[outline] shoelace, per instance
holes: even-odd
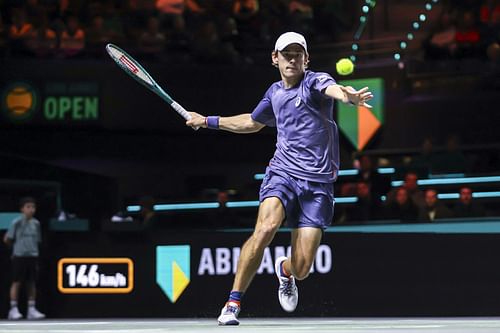
[[[280,292],[286,296],[292,296],[294,293],[294,284],[291,278],[290,278],[286,280],[287,281],[282,280],[283,282],[280,286]]]

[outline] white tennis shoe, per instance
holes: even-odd
[[[220,316],[218,318],[218,324],[221,325],[239,325],[238,315],[240,311],[240,307],[237,303],[231,302],[227,302],[225,306],[222,308]]]
[[[275,264],[275,272],[277,277],[279,281],[278,296],[281,307],[287,312],[292,312],[296,309],[298,302],[298,289],[295,283],[295,280],[293,276],[287,277],[281,275],[281,266],[284,261],[287,260],[287,257],[283,256],[276,259]]]
[[[30,320],[38,320],[43,319],[46,317],[45,314],[44,314],[40,312],[34,307],[29,307],[28,311],[27,312],[27,319]]]
[[[18,307],[16,306],[11,308],[8,314],[8,319],[11,320],[18,320],[23,318],[23,316],[19,311]]]

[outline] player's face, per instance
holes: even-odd
[[[32,218],[34,215],[36,211],[36,205],[33,203],[27,203],[22,206],[21,211],[27,218]]]
[[[281,51],[273,53],[273,61],[278,67],[282,76],[285,78],[293,78],[297,77],[302,76],[305,70],[308,58],[308,57],[303,48],[298,44],[291,44]]]

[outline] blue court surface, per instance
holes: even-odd
[[[381,319],[363,318],[271,318],[242,318],[240,326],[217,326],[216,319],[181,319],[147,320],[99,319],[91,320],[47,320],[35,322],[31,321],[0,321],[0,332],[37,333],[43,332],[52,333],[113,333],[117,332],[124,333],[159,333],[182,332],[186,333],[201,332],[319,332],[373,333],[377,332],[398,333],[432,333],[436,332],[445,333],[500,333],[500,318],[385,318]]]

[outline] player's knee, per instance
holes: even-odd
[[[266,217],[268,218],[261,218],[257,224],[256,229],[257,230],[263,233],[267,233],[274,234],[280,226],[281,222],[276,219],[271,217]]]
[[[270,243],[273,238],[276,230],[271,227],[267,226],[259,228],[254,231],[254,239],[255,237],[258,242],[266,243],[264,244]]]
[[[295,279],[299,280],[303,280],[307,278],[310,272],[310,270],[309,268],[305,268],[301,267],[300,269],[294,271],[294,275]]]

